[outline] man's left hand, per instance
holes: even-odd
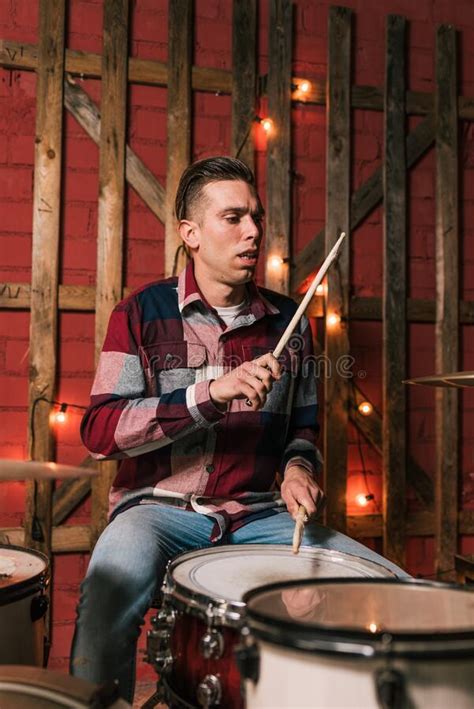
[[[304,506],[309,517],[314,516],[320,507],[324,499],[324,493],[309,472],[302,466],[295,465],[289,467],[285,472],[284,480],[281,486],[281,494],[284,501],[291,516],[295,519],[300,505]]]

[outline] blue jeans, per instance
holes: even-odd
[[[119,514],[103,532],[93,552],[86,577],[82,585],[75,632],[71,654],[71,674],[96,683],[118,680],[121,695],[131,703],[134,691],[136,646],[145,615],[157,590],[161,585],[168,560],[181,552],[210,546],[209,538],[213,523],[209,518],[191,511],[159,503],[135,506]],[[291,545],[295,523],[286,511],[266,518],[253,521],[227,536],[222,542],[227,544],[267,543]],[[347,552],[379,563],[391,569],[400,577],[408,575],[401,569],[355,540],[315,523],[309,523],[306,527],[302,544]]]

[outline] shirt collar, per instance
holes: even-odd
[[[184,316],[184,310],[193,303],[200,301],[210,310],[215,310],[206,300],[204,296],[201,292],[195,278],[193,261],[191,260],[180,274],[178,278],[178,305],[180,313]],[[247,286],[247,291],[249,299],[249,310],[257,320],[267,314],[273,315],[280,313],[279,309],[268,300],[260,291],[254,281],[250,281]]]

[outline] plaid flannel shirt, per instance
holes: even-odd
[[[280,359],[283,369],[283,377],[275,382],[264,407],[258,411],[250,411],[243,400],[233,400],[225,412],[216,407],[210,397],[209,388],[211,381],[243,362],[274,349],[296,309],[295,303],[289,298],[256,286],[253,282],[248,285],[248,305],[228,328],[199,292],[191,262],[178,278],[171,278],[145,286],[121,302],[112,313],[91,393],[91,401],[80,427],[84,443],[95,459],[119,459],[118,472],[110,493],[111,516],[131,505],[158,501],[186,507],[214,518],[212,542],[252,519],[284,510],[284,505],[275,482],[277,472],[283,473],[290,463],[300,464],[315,475],[320,469],[320,458],[315,442],[317,431],[316,381],[311,333],[307,319],[303,318]]]

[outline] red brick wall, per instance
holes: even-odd
[[[409,79],[412,90],[433,90],[435,25],[452,22],[460,32],[461,92],[474,97],[474,5],[471,0],[346,0],[355,12],[354,82],[381,86],[384,78],[384,17],[389,13],[404,14],[410,22],[409,45]],[[31,266],[32,187],[35,110],[35,77],[33,73],[0,71],[0,280],[28,283]],[[62,232],[61,283],[91,285],[95,283],[98,171],[98,149],[70,116],[65,114],[65,158]],[[325,108],[297,105],[293,112],[293,233],[296,253],[323,227],[325,216]],[[1,311],[0,316],[0,456],[22,457],[26,456],[28,339],[29,314],[21,311]],[[410,174],[410,295],[422,298],[434,298],[434,156],[431,151]],[[60,347],[58,399],[85,405],[93,373],[93,314],[61,313],[59,320]],[[163,183],[166,169],[166,89],[133,85],[129,93],[129,143]],[[163,275],[163,228],[132,191],[127,192],[125,284],[132,287]],[[331,0],[296,0],[295,9],[294,74],[323,79],[326,73],[327,15]],[[86,556],[62,555],[55,560],[54,629],[51,666],[66,667],[78,588],[87,564]],[[195,60],[198,65],[231,69],[231,0],[196,0]],[[463,123],[460,136],[462,208],[462,299],[474,299],[474,179],[474,124]],[[362,296],[382,295],[382,212],[378,208],[353,235],[353,293]],[[194,157],[227,152],[230,145],[230,97],[198,93],[195,98]],[[163,0],[135,0],[130,53],[137,57],[167,61],[167,2]],[[381,324],[353,323],[350,335],[357,371],[365,370],[367,376],[358,383],[377,406],[381,406]],[[353,188],[357,188],[380,162],[383,144],[382,115],[367,111],[354,112]],[[409,436],[412,454],[430,474],[434,472],[434,393],[429,390],[410,390]],[[93,0],[69,0],[68,47],[101,53],[102,2]],[[31,0],[0,0],[0,37],[33,43],[37,41],[38,3]],[[463,393],[462,505],[474,507],[474,465],[471,447],[474,441],[474,397],[471,391]],[[430,324],[410,326],[410,376],[434,372],[434,328]],[[72,412],[67,423],[57,431],[58,461],[77,464],[86,455],[78,437],[79,414]],[[0,525],[21,525],[24,509],[23,484],[0,485]],[[419,538],[408,541],[408,568],[413,574],[433,574],[433,541]],[[365,490],[356,432],[351,430],[348,512],[355,514],[354,493]],[[366,511],[376,511],[380,503],[380,460],[362,440],[361,445],[370,486],[377,499]],[[260,0],[259,71],[266,71],[268,39],[268,1]],[[474,369],[473,327],[462,328],[462,368]],[[265,137],[257,133],[257,170],[261,195],[265,196]],[[100,81],[85,80],[82,87],[100,103]],[[86,503],[71,521],[86,524],[90,507]],[[473,539],[463,539],[463,551],[474,551]],[[418,507],[410,491],[410,510]]]

